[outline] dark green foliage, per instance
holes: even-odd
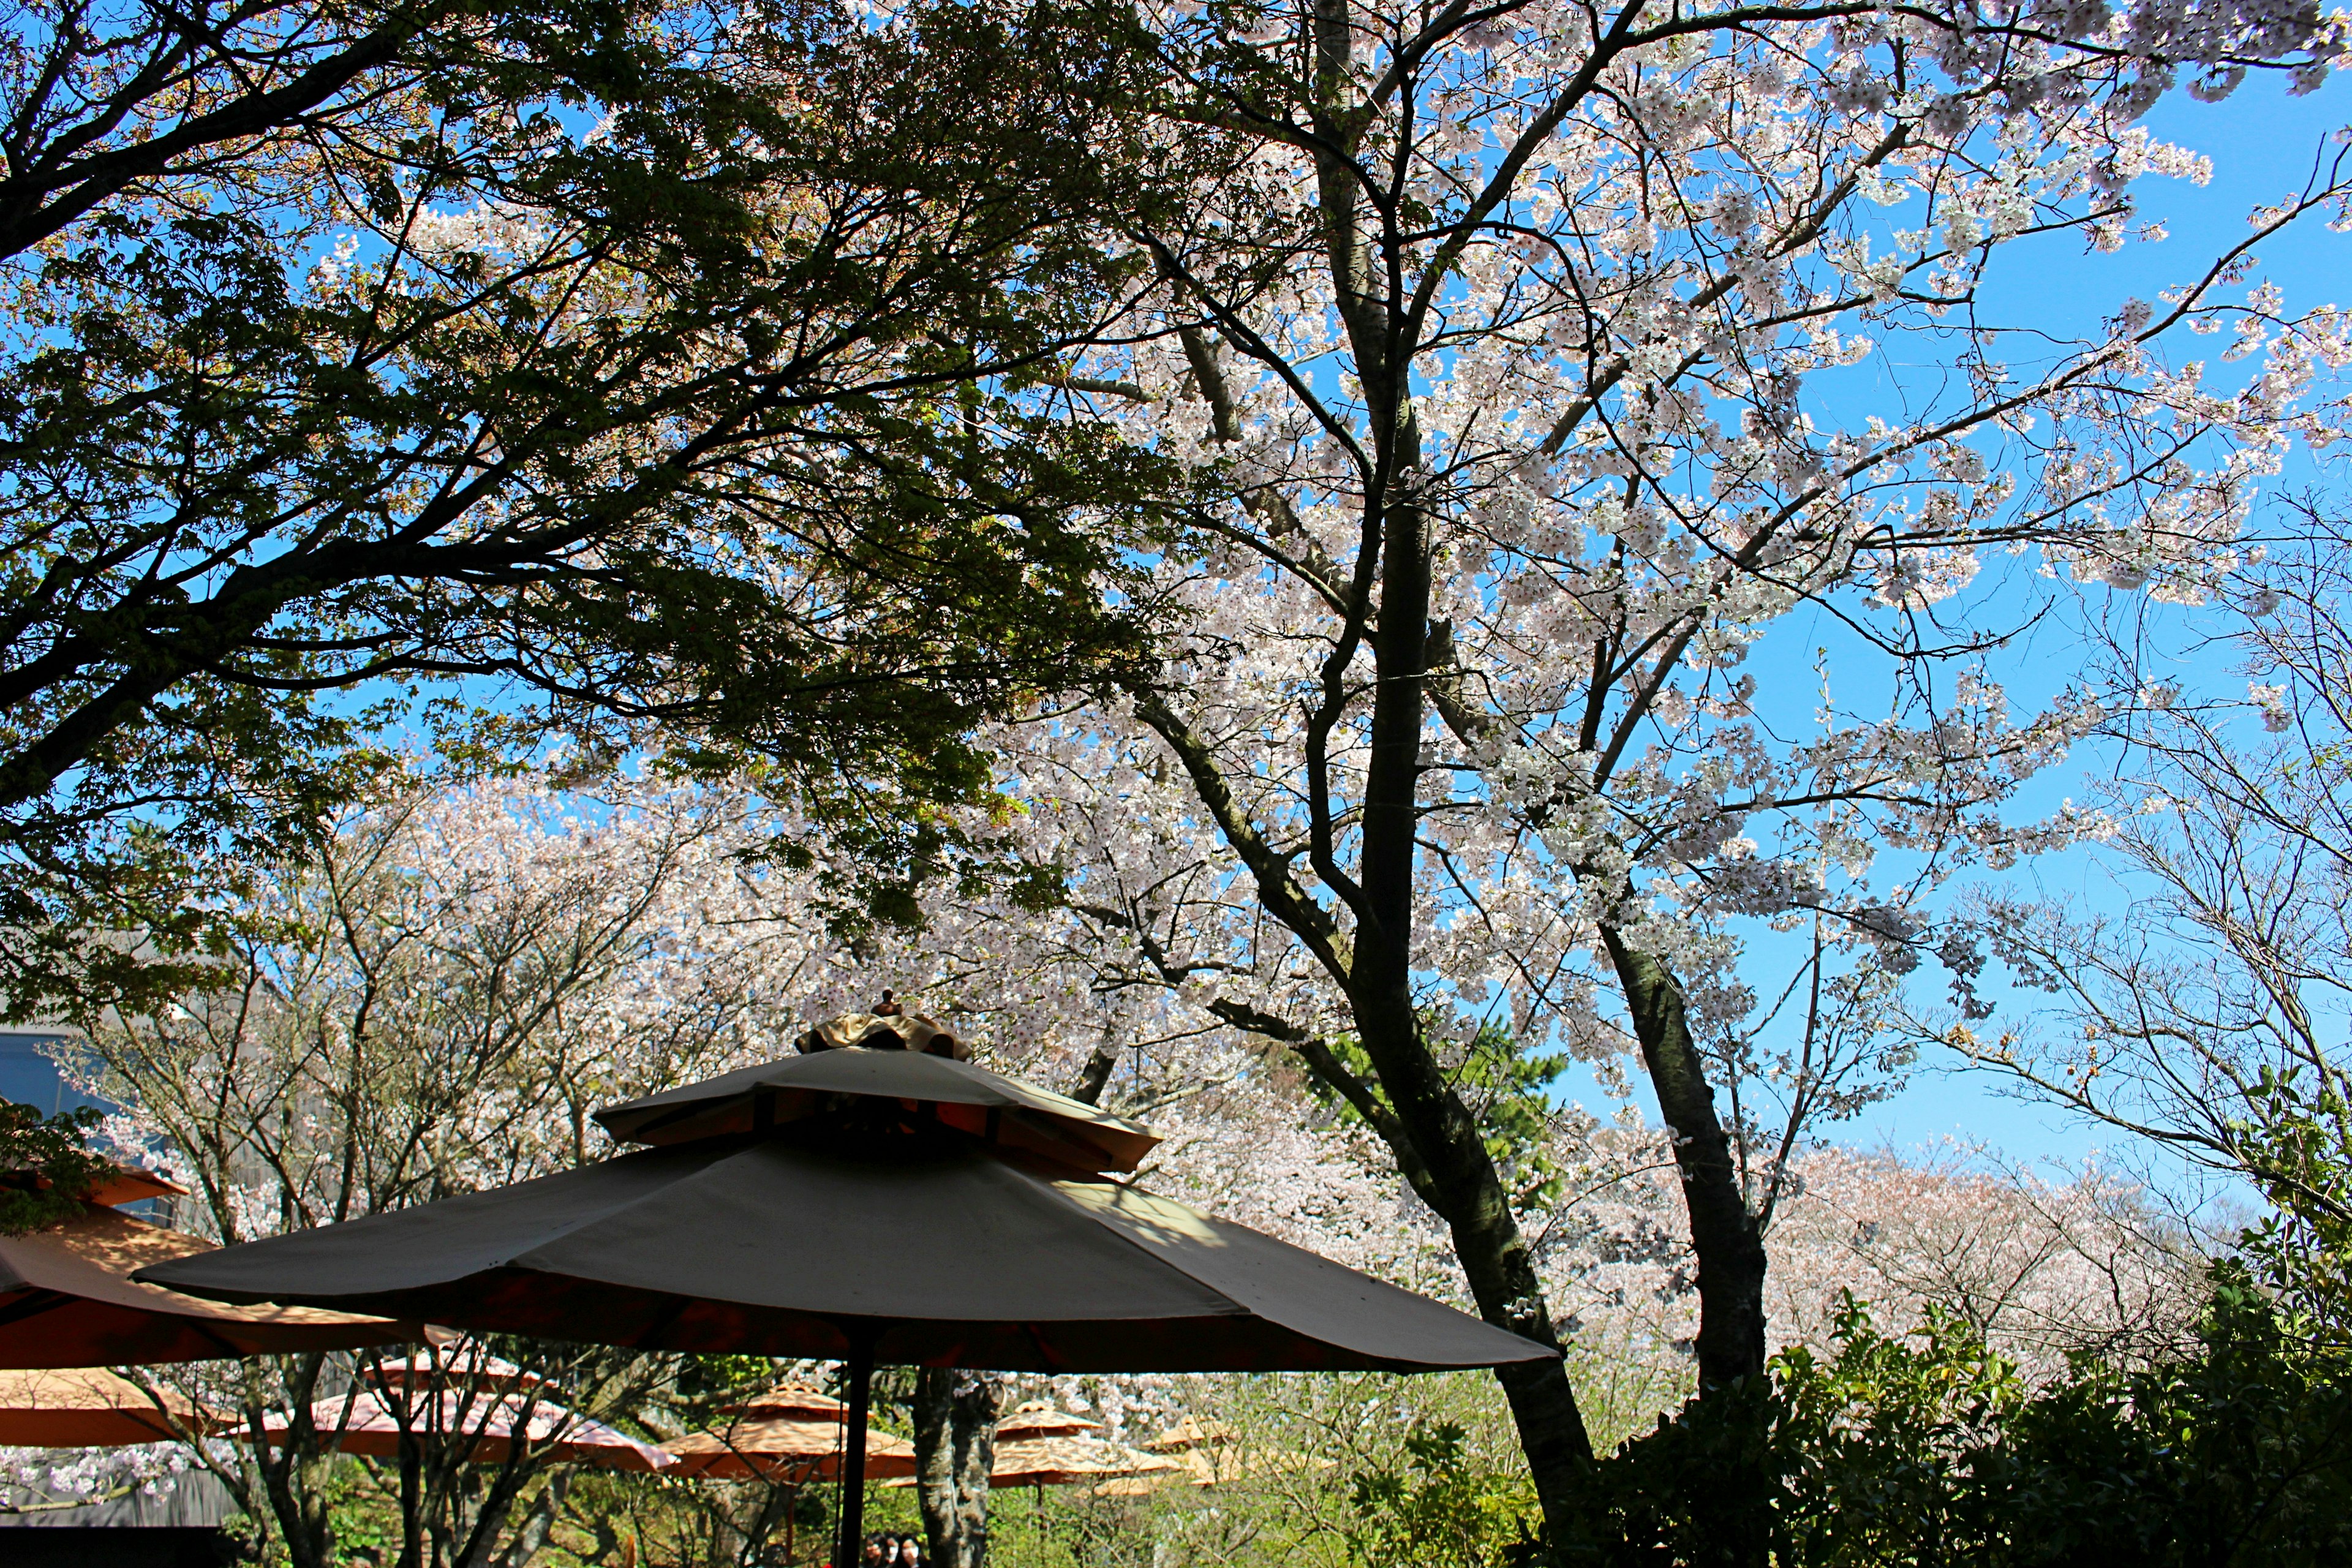
[[[236,900],[238,868],[296,850],[306,827],[382,770],[387,726],[493,761],[564,739],[586,759],[654,749],[685,770],[755,770],[878,862],[903,858],[921,803],[984,796],[989,774],[965,736],[983,717],[1109,681],[1145,654],[1138,547],[1150,544],[1162,467],[1036,391],[1137,281],[1091,238],[1128,128],[1120,37],[1082,5],[1000,12],[946,3],[898,10],[889,25],[824,0],[709,10],[684,0],[572,0],[381,12],[385,28],[292,0],[243,23],[376,39],[342,92],[178,170],[191,201],[133,179],[6,268],[12,333],[0,356],[0,1002],[23,1014],[66,992],[82,1005],[188,984]],[[150,163],[151,103],[103,133]],[[28,45],[88,72],[76,34]]]
[[[30,1106],[0,1100],[0,1234],[22,1235],[74,1215],[96,1184],[112,1171],[111,1162],[87,1150],[86,1138],[100,1119],[97,1110],[83,1108],[46,1117]]]
[[[1480,1123],[1487,1150],[1516,1205],[1526,1210],[1557,1201],[1563,1175],[1553,1152],[1549,1089],[1568,1067],[1568,1058],[1556,1053],[1530,1051],[1500,1024],[1483,1022],[1467,1044],[1438,1047],[1450,1085]],[[1351,1037],[1341,1037],[1331,1045],[1333,1056],[1360,1081],[1370,1086],[1378,1081],[1366,1054]],[[1326,1080],[1310,1077],[1308,1089],[1346,1119],[1357,1115]],[[1444,1019],[1432,1014],[1423,1023],[1433,1037],[1441,1033]]]
[[[2232,1121],[2233,1142],[2246,1170],[2260,1183],[2273,1207],[2242,1239],[2243,1248],[2253,1268],[2294,1318],[2297,1332],[2342,1354],[2352,1355],[2352,1110],[2336,1077],[2310,1080],[2300,1065],[2282,1070],[2266,1065],[2246,1094],[2247,1113]]]
[[[1770,1378],[1693,1405],[1594,1468],[1581,1533],[1559,1553],[1562,1562],[1614,1564],[1905,1565],[1908,1568],[2071,1568],[2221,1564],[2290,1568],[2352,1561],[2352,1394],[2342,1361],[2301,1339],[2240,1266],[2221,1267],[2191,1353],[2136,1373],[2084,1364],[2053,1387],[2029,1391],[2011,1367],[1957,1321],[1937,1316],[1909,1340],[1885,1336],[1849,1298],[1834,1356],[1823,1363],[1799,1350],[1776,1359]]]
[[[1349,1485],[1357,1523],[1345,1532],[1352,1557],[1374,1568],[1444,1563],[1455,1568],[1484,1568],[1528,1548],[1527,1523],[1536,1506],[1533,1490],[1523,1471],[1504,1473],[1473,1464],[1467,1456],[1465,1431],[1459,1423],[1416,1421],[1403,1436],[1402,1466],[1357,1473]]]

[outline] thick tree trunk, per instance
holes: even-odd
[[[1430,562],[1424,513],[1404,487],[1421,465],[1420,432],[1398,385],[1391,405],[1405,410],[1387,447],[1402,483],[1384,500],[1380,619],[1373,638],[1376,673],[1370,751],[1360,818],[1360,919],[1348,990],[1360,1037],[1408,1148],[1399,1150],[1423,1195],[1445,1219],[1478,1310],[1487,1321],[1542,1344],[1558,1345],[1539,1279],[1479,1126],[1424,1041],[1412,988],[1422,742],[1425,714]],[[1591,1441],[1562,1361],[1498,1368],[1549,1529],[1554,1540],[1566,1540],[1591,1456]]]
[[[1763,1373],[1766,1345],[1763,1293],[1768,1261],[1758,1225],[1744,1198],[1728,1136],[1718,1116],[1711,1086],[1689,1030],[1682,991],[1663,960],[1630,947],[1616,929],[1604,925],[1601,933],[1629,1006],[1647,1070],[1673,1138],[1685,1198],[1697,1276],[1701,1319],[1697,1342],[1701,1394]]]
[[[918,1370],[913,1407],[918,1470],[917,1487],[932,1568],[986,1568],[988,1554],[988,1494],[1001,1394],[996,1381],[987,1374],[950,1368],[924,1368]]]
[[[1409,991],[1400,983],[1384,996],[1359,997],[1352,1012],[1410,1148],[1402,1152],[1419,1193],[1447,1223],[1455,1252],[1481,1316],[1490,1322],[1541,1344],[1559,1344],[1529,1248],[1519,1227],[1475,1118],[1444,1081],[1441,1068],[1420,1039]],[[1592,1456],[1591,1440],[1562,1360],[1498,1367],[1496,1373],[1508,1401],[1548,1526],[1555,1540],[1566,1538]]]
[[[330,1568],[333,1554],[331,1521],[323,1489],[329,1464],[309,1419],[325,1357],[310,1352],[281,1362],[281,1390],[294,1416],[282,1444],[263,1444],[256,1431],[257,1468],[291,1568]],[[260,1411],[247,1411],[257,1428]]]

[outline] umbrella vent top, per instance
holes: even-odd
[[[803,1055],[843,1048],[904,1050],[968,1061],[971,1047],[944,1026],[926,1016],[907,1014],[887,991],[875,1012],[845,1015],[814,1026],[795,1042]]]
[[[1001,1149],[1092,1173],[1132,1170],[1160,1140],[1144,1128],[1079,1101],[948,1057],[910,1049],[850,1045],[760,1065],[603,1109],[594,1117],[614,1137],[657,1146],[764,1131],[794,1122],[873,1119],[877,1113],[914,1129],[946,1127]],[[909,1020],[885,1017],[874,1021],[894,1026]]]
[[[1103,1431],[1101,1424],[1058,1408],[1044,1400],[1024,1402],[998,1420],[995,1436],[1000,1442],[1016,1442],[1094,1435]]]
[[[785,1382],[744,1400],[718,1406],[721,1411],[734,1415],[767,1419],[793,1416],[809,1420],[840,1421],[849,1408],[844,1402],[803,1383]]]
[[[518,1364],[474,1347],[446,1354],[431,1345],[421,1350],[413,1348],[404,1356],[377,1362],[373,1370],[377,1378],[389,1386],[430,1385],[437,1379],[449,1384],[520,1389],[551,1386],[546,1378]]]
[[[1178,1454],[1201,1448],[1229,1447],[1239,1442],[1239,1435],[1235,1428],[1223,1422],[1203,1420],[1188,1414],[1154,1439],[1140,1446],[1149,1451],[1162,1454]]]

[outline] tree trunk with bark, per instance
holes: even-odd
[[[1453,1088],[1425,1038],[1412,989],[1421,749],[1424,721],[1430,564],[1423,509],[1400,489],[1388,496],[1383,531],[1381,616],[1373,638],[1376,675],[1370,752],[1360,820],[1359,921],[1347,991],[1360,1041],[1378,1077],[1394,1124],[1384,1135],[1408,1169],[1418,1167],[1417,1191],[1445,1220],[1475,1300],[1486,1321],[1540,1343],[1559,1344],[1534,1262],[1476,1119]],[[1551,1361],[1498,1369],[1548,1525],[1556,1539],[1565,1539],[1591,1454],[1590,1437],[1562,1362]],[[1390,450],[1396,472],[1410,475],[1420,464],[1420,433],[1410,414],[1400,419]]]
[[[989,1544],[987,1508],[1001,1391],[995,1377],[961,1369],[925,1367],[918,1370],[913,1404],[918,1491],[932,1568],[986,1568]]]
[[[1742,1191],[1729,1137],[1717,1111],[1714,1094],[1689,1029],[1683,993],[1663,960],[1630,946],[1617,929],[1604,924],[1601,931],[1631,1013],[1649,1077],[1672,1134],[1687,1208],[1702,1319],[1696,1345],[1701,1394],[1763,1373],[1766,1351],[1763,1294],[1768,1260],[1759,1226]]]
[[[314,1352],[286,1358],[279,1384],[292,1415],[283,1440],[275,1446],[260,1440],[261,1410],[250,1407],[247,1413],[254,1429],[256,1468],[288,1559],[294,1568],[331,1568],[333,1536],[331,1513],[324,1492],[330,1458],[310,1416],[326,1358]]]

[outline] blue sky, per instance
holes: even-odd
[[[2352,120],[2352,85],[2339,75],[2319,92],[2296,100],[2273,82],[2252,83],[2219,105],[2200,105],[2182,92],[2161,104],[2149,121],[2157,134],[2210,155],[2215,167],[2210,185],[2151,179],[2137,187],[2145,216],[2167,222],[2171,239],[2104,257],[2071,253],[2063,266],[2009,268],[1991,282],[1997,301],[2078,320],[2107,313],[2125,294],[2149,297],[2195,267],[2200,252],[2217,251],[2244,237],[2247,210],[2301,188],[2322,141]],[[2118,1135],[2092,1128],[2050,1109],[2021,1101],[1982,1074],[1930,1072],[1845,1131],[1843,1142],[1910,1146],[1955,1136],[1989,1142],[2012,1158],[2078,1161],[2097,1150],[2118,1152]],[[2310,222],[2260,247],[2261,274],[2282,285],[2291,311],[2326,302],[2352,305],[2352,237]],[[2023,868],[2018,878],[2048,896],[2113,906],[2121,891],[2107,864],[2095,852],[2074,851]],[[2087,753],[2041,783],[2044,799],[2076,793],[2101,759]],[[2293,488],[2342,481],[2299,453],[2275,484]],[[2228,677],[2218,659],[2191,674],[2219,684]]]
[[[2330,134],[2352,121],[2352,86],[2339,78],[2317,93],[2295,100],[2278,82],[2252,82],[2221,104],[2207,105],[2176,93],[2149,120],[2156,135],[2209,155],[2214,166],[2210,184],[2150,177],[2135,186],[2143,219],[2163,220],[2171,237],[2105,256],[2085,253],[2078,237],[2056,237],[2011,247],[1984,283],[1982,317],[1989,322],[2046,326],[2066,338],[2087,336],[2129,296],[2153,300],[2160,289],[2186,280],[2247,234],[2247,212],[2301,190]],[[1956,1139],[2020,1163],[2134,1164],[2146,1153],[2115,1133],[2016,1095],[1999,1078],[1928,1058],[1906,1089],[1854,1121],[1822,1131],[1841,1143],[1911,1152]],[[2280,284],[2291,314],[2328,301],[2352,305],[2352,238],[2314,220],[2262,246],[2255,277]],[[2006,885],[2044,899],[2115,909],[2128,896],[2104,856],[2086,847],[2027,864],[2005,879]],[[2021,706],[2049,695],[2021,689],[2035,672],[2047,670],[2053,689],[2082,668],[2067,617],[2046,620],[2000,661]],[[1758,652],[1759,679],[1813,691],[1811,647],[1836,635],[1793,626]],[[2016,816],[2030,816],[2082,795],[2107,759],[2087,749],[2034,782]],[[2241,688],[2223,654],[2210,654],[2179,669],[2190,687],[2232,695]],[[2240,369],[2216,363],[2226,338],[2185,338],[2175,357],[2205,359],[2214,380],[2234,379]],[[2298,452],[2273,490],[2342,482]],[[2031,1026],[2033,997],[1992,996],[2005,1005],[1992,1026]],[[1573,1067],[1562,1093],[1598,1110],[1605,1104],[1597,1084]],[[1916,974],[1923,987],[1940,992],[1945,976],[1931,963]],[[2171,629],[2185,641],[2196,633],[2194,619],[2176,615]],[[1759,973],[1759,991],[1779,988]]]

